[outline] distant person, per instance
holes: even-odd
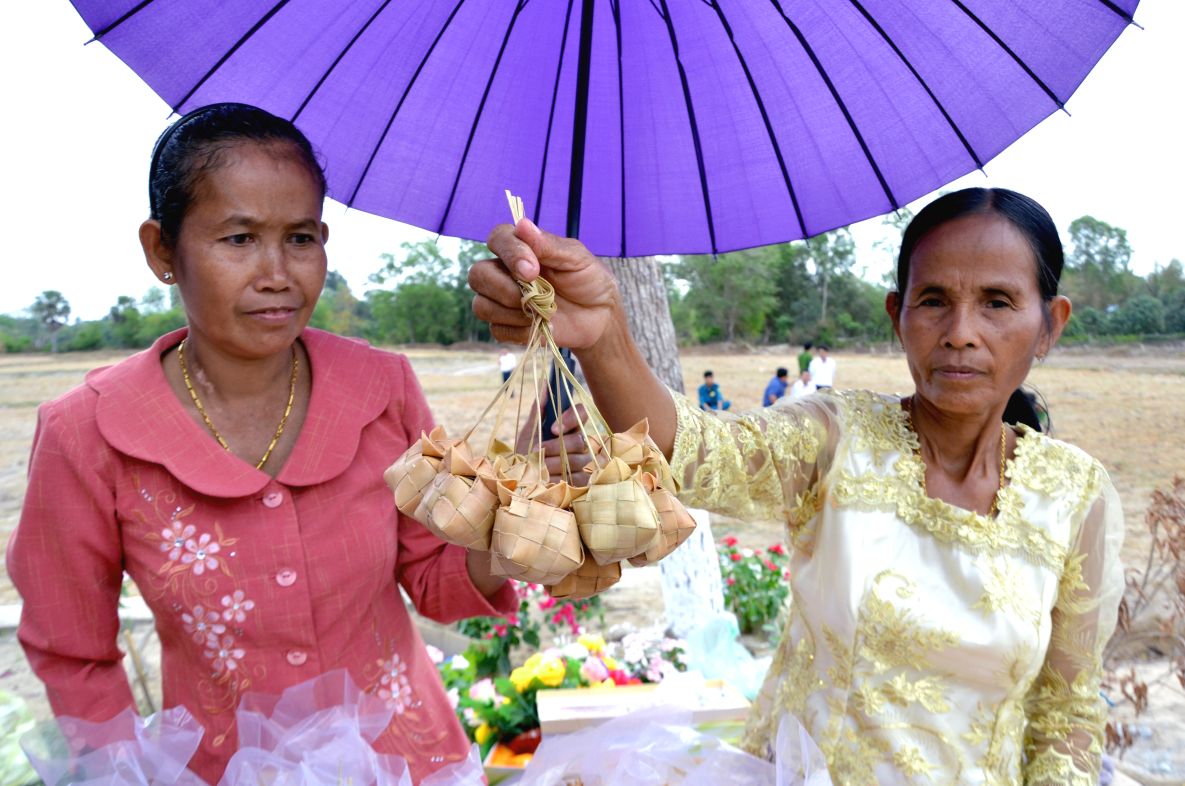
[[[515,354],[506,348],[503,348],[499,356],[499,366],[503,383],[507,382],[516,367],[517,360]]]
[[[812,359],[808,368],[812,381],[818,390],[830,389],[833,385],[836,371],[836,361],[828,356],[828,347],[820,344],[817,348],[817,356]]]
[[[778,367],[775,375],[767,385],[763,394],[762,403],[764,407],[770,406],[785,395],[789,384],[788,369],[782,367]]]
[[[812,380],[809,370],[802,370],[800,376],[792,385],[790,391],[790,400],[794,401],[803,398],[816,392],[817,387]]]
[[[701,410],[714,411],[724,411],[730,408],[732,402],[722,399],[719,385],[714,380],[714,376],[712,370],[706,370],[703,375],[703,383],[699,388],[699,404]]]
[[[800,373],[808,371],[813,358],[812,349],[813,345],[812,342],[806,342],[803,346],[803,351],[798,354],[797,360]]]

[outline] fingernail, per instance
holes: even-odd
[[[516,275],[521,278],[526,278],[534,273],[532,264],[527,259],[519,259],[514,262],[513,265]]]

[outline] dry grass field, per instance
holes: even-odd
[[[1185,348],[1126,347],[1104,351],[1060,350],[1033,371],[1030,380],[1049,401],[1056,435],[1099,457],[1111,473],[1125,505],[1129,534],[1126,552],[1135,557],[1144,543],[1143,512],[1151,491],[1185,468]],[[0,546],[4,545],[19,516],[29,449],[35,426],[37,405],[79,384],[88,369],[118,361],[122,355],[108,352],[47,355],[0,355]],[[454,433],[465,431],[481,413],[499,386],[495,351],[483,352],[412,348],[406,350],[438,420]],[[682,357],[686,389],[694,391],[702,371],[710,367],[735,408],[757,407],[762,389],[778,365],[793,367],[793,347],[753,350],[711,349],[686,351]],[[838,354],[837,385],[893,392],[909,391],[911,382],[901,354]],[[776,523],[726,522],[722,528],[755,545],[766,545],[779,536]],[[17,598],[5,572],[0,572],[0,603],[14,602]]]

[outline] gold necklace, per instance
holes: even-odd
[[[1007,424],[1001,423],[999,479],[996,493],[993,497],[992,503],[987,514],[988,518],[998,513],[999,494],[1004,485],[1006,464]],[[925,475],[925,463],[922,457],[920,435],[916,428],[914,417],[914,398],[910,397],[908,406],[909,414],[909,424],[910,428],[918,439],[917,457],[922,466],[922,471],[920,477],[923,496],[928,496]]]
[[[262,469],[268,460],[283,433],[294,402],[299,363],[294,346],[292,352],[292,365],[289,383],[290,387],[287,403],[283,415],[275,432],[265,452],[256,465],[256,469]],[[198,412],[206,426],[224,450],[230,451],[230,447],[216,428],[207,414],[191,382],[189,375],[184,353],[187,338],[179,344],[177,352],[180,367],[186,388]]]

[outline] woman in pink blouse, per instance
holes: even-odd
[[[327,227],[321,220],[326,181],[307,140],[292,124],[253,107],[224,103],[197,110],[174,123],[156,144],[150,172],[150,217],[139,230],[148,265],[162,283],[179,287],[189,327],[161,337],[151,348],[111,367],[92,371],[82,386],[42,406],[31,457],[26,501],[8,552],[8,569],[25,602],[18,635],[58,714],[102,721],[134,704],[117,645],[119,592],[124,571],[131,575],[154,613],[161,642],[164,704],[186,706],[207,730],[189,766],[208,782],[216,783],[236,746],[234,711],[244,691],[278,692],[329,670],[346,668],[360,688],[386,699],[395,716],[374,747],[406,757],[416,779],[467,754],[468,744],[398,591],[401,585],[422,615],[441,621],[511,612],[517,605],[512,588],[489,572],[487,555],[445,544],[396,511],[382,471],[433,423],[426,401],[406,358],[306,327],[325,280]]]

